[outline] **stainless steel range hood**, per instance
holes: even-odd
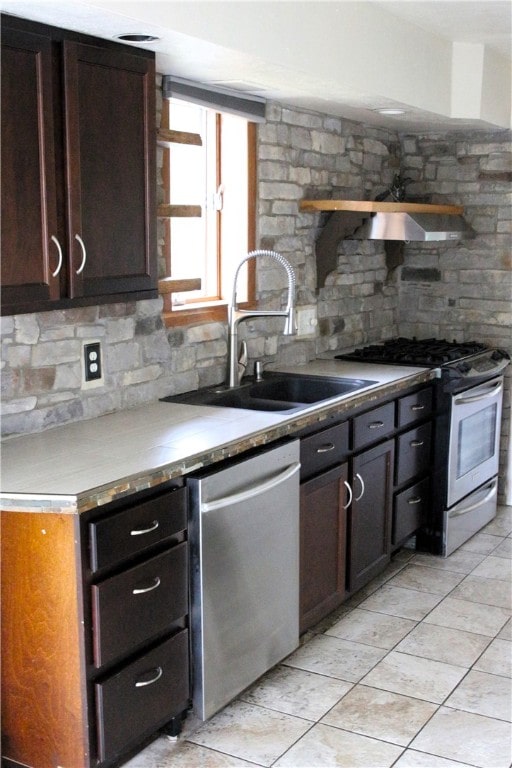
[[[385,212],[381,211],[373,214],[353,233],[352,238],[358,239],[408,241],[455,241],[474,237],[475,233],[461,215],[451,215],[440,213],[393,211]]]

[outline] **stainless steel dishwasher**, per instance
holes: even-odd
[[[193,705],[196,716],[203,720],[210,717],[265,672],[293,651],[299,642],[299,440],[291,440],[244,458],[223,463],[218,470],[209,469],[193,475],[186,481],[190,489],[191,511],[189,530],[191,561],[191,614]]]

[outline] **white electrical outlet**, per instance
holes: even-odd
[[[82,344],[82,389],[87,389],[104,386],[103,364],[101,350],[101,344],[100,340],[84,340]]]
[[[313,335],[316,333],[317,319],[316,306],[299,307],[296,312],[298,335],[301,336]]]

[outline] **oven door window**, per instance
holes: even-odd
[[[494,456],[495,450],[497,418],[497,407],[495,403],[490,406],[462,419],[459,424],[458,439],[457,479],[461,477]]]

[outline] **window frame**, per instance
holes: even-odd
[[[173,309],[172,304],[172,293],[162,294],[164,303],[163,310],[164,323],[166,327],[181,326],[211,322],[227,322],[227,312],[228,300],[222,300],[218,303],[211,302],[211,307],[206,302],[197,307],[190,305],[185,308]],[[248,179],[248,216],[247,253],[256,248],[257,173],[257,124],[248,120],[247,128],[248,132],[248,155],[247,159]],[[248,271],[248,280],[247,291],[248,301],[239,305],[246,308],[254,307],[256,296],[256,281],[254,260],[250,260],[247,265]],[[164,203],[170,203],[169,196],[169,162],[170,150],[167,146],[162,151],[162,177],[163,197]],[[168,265],[170,264],[170,219],[165,219],[164,224],[164,241],[162,245],[163,257]],[[169,99],[164,98],[162,104],[161,128],[169,129]],[[223,259],[218,247],[218,259]]]

